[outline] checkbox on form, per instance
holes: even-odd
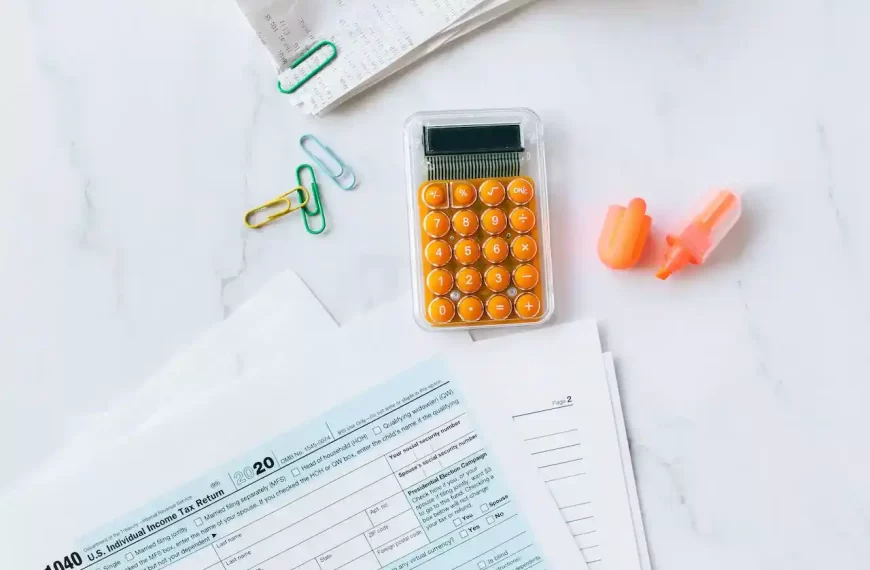
[[[382,429],[378,426],[375,426],[373,429],[373,433],[374,435],[378,435],[382,433]]]
[[[127,553],[126,556],[126,560],[128,561],[132,561],[134,557],[133,553]]]
[[[297,477],[300,475],[300,470],[297,468],[295,468],[291,470],[291,472],[292,476]]]
[[[457,527],[461,525],[462,524],[462,520],[458,518],[456,519],[454,519],[454,525]]]

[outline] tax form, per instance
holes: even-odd
[[[314,413],[293,388],[262,379],[132,439],[124,446],[108,451],[81,471],[49,487],[11,498],[4,512],[4,542],[4,555],[12,568],[152,570],[412,570],[419,567],[464,570],[574,570],[586,567],[546,490],[527,460],[517,457],[510,424],[491,410],[494,396],[486,386],[465,382],[441,359],[430,360],[362,393],[358,385],[373,386],[364,370],[374,362],[383,362],[390,349],[373,346],[320,367],[335,396],[346,401],[328,412]],[[275,438],[261,438],[267,427],[307,419]],[[102,518],[103,524],[75,539],[80,528]],[[233,458],[213,468],[214,460],[231,453]]]

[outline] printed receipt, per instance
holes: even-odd
[[[503,475],[503,470],[479,430],[456,383],[449,380],[438,360],[403,375],[254,450],[132,514],[87,536],[73,555],[62,554],[77,568],[116,570],[411,570],[438,560],[430,569],[473,570],[521,570],[551,568]]]

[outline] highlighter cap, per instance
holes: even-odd
[[[615,205],[609,208],[606,220],[599,239],[598,248],[599,257],[604,264],[613,269],[626,269],[634,266],[638,261],[648,238],[652,221],[650,216],[646,215],[646,203],[641,198],[633,198],[626,207]]]

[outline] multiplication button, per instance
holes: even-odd
[[[527,262],[533,259],[537,253],[537,244],[534,239],[526,235],[521,235],[513,239],[511,246],[511,252],[516,259],[522,262]]]

